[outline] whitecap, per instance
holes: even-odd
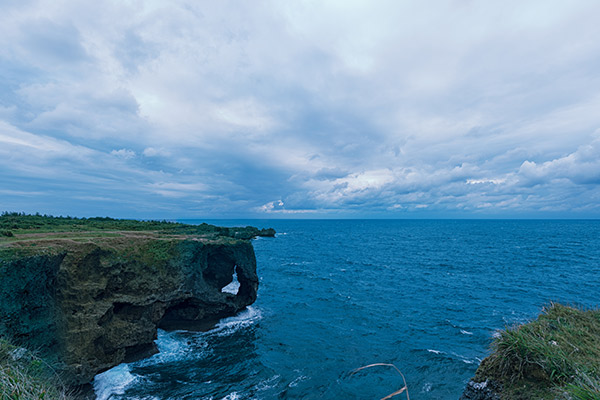
[[[202,337],[202,333],[193,333],[186,331],[165,331],[158,328],[156,343],[159,352],[148,358],[137,361],[131,364],[135,367],[153,366],[157,364],[204,358],[210,351],[208,344]]]
[[[220,336],[227,336],[258,321],[261,317],[261,312],[256,308],[247,306],[247,309],[232,317],[222,319],[213,331],[192,333],[185,331],[172,331],[168,332],[161,329],[157,330],[157,338],[155,342],[158,348],[159,352],[151,357],[136,362],[131,365],[138,367],[154,365],[188,359],[196,359],[205,357],[210,350],[204,335],[214,333]],[[128,386],[143,378],[131,373],[131,368],[130,364],[121,364],[95,376],[93,385],[97,400],[109,400],[111,396],[123,394]],[[239,395],[234,392],[224,399],[231,400],[239,399]]]
[[[108,400],[113,395],[117,395],[124,394],[126,387],[139,379],[139,376],[131,374],[129,365],[125,364],[121,364],[100,374],[96,375],[93,382],[93,386],[96,396],[96,400]]]
[[[298,386],[299,383],[305,380],[311,379],[306,376],[302,375],[298,377],[291,382],[290,382],[288,386],[290,387],[294,387]]]
[[[236,392],[232,392],[223,398],[222,400],[239,400],[240,398],[239,394]]]
[[[427,351],[435,354],[441,354],[444,352],[440,351],[431,349],[427,349]]]
[[[243,311],[232,317],[225,318],[220,321],[212,332],[220,336],[228,336],[234,333],[240,329],[246,328],[262,318],[262,315],[259,309],[249,306]]]
[[[463,330],[461,328],[460,332],[463,334],[468,335],[473,335],[473,333],[469,331]]]
[[[280,377],[280,375],[275,375],[267,379],[260,381],[255,387],[256,390],[260,391],[264,391],[268,390],[277,386],[277,383]]]

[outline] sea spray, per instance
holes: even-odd
[[[97,400],[122,399],[131,398],[124,395],[129,387],[137,385],[146,386],[151,384],[151,378],[142,378],[136,374],[132,374],[132,369],[148,369],[160,368],[160,365],[166,365],[205,358],[211,354],[211,349],[208,342],[209,337],[230,336],[239,330],[246,328],[259,320],[262,314],[259,309],[251,306],[234,316],[223,319],[211,330],[207,332],[171,331],[158,330],[156,344],[159,352],[149,358],[127,364],[122,364],[96,376],[93,385]],[[229,398],[239,398],[239,394],[232,392]]]
[[[110,399],[112,395],[118,395],[123,394],[127,386],[140,378],[131,374],[130,366],[126,364],[121,364],[95,376],[93,384],[97,400],[106,400]]]

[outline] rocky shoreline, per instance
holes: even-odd
[[[210,233],[182,234],[159,231],[95,231],[28,233],[14,229],[14,234],[0,244],[0,311],[0,335],[19,345],[40,350],[42,356],[59,369],[63,380],[69,388],[86,385],[99,373],[119,364],[146,357],[156,352],[157,329],[206,329],[223,317],[233,315],[255,301],[258,287],[254,250],[249,239],[257,235],[274,236],[274,231],[248,228],[210,228]],[[221,290],[234,279],[234,272],[239,282],[239,290],[235,295]]]

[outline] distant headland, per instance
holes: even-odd
[[[18,362],[15,352],[26,352],[25,348],[38,350],[43,363],[58,373],[66,389],[88,384],[96,374],[121,363],[143,358],[156,352],[157,329],[207,329],[222,318],[236,313],[255,301],[258,287],[255,255],[250,239],[259,236],[275,236],[275,230],[251,227],[229,228],[206,224],[190,225],[175,222],[126,220],[105,217],[91,218],[57,217],[16,213],[5,213],[0,216],[0,331],[3,352],[11,356],[1,357],[4,361]],[[240,284],[236,294],[221,290],[233,281],[235,275]]]

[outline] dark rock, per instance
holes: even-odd
[[[164,238],[143,236],[134,237],[102,238],[89,243],[56,240],[53,253],[18,258],[0,263],[0,335],[7,336],[17,343],[41,350],[42,355],[61,365],[67,381],[72,386],[86,384],[98,373],[124,362],[136,360],[154,353],[158,327],[169,329],[207,329],[221,318],[234,314],[255,301],[258,285],[254,251],[249,241],[224,238],[213,240],[168,237]],[[237,295],[221,292],[222,288],[232,282],[235,270],[240,286]]]
[[[248,240],[252,239],[256,237],[274,237],[276,232],[273,228],[259,229],[255,227],[249,226],[239,228],[220,228],[224,229],[218,233],[223,236],[227,236],[238,239]]]
[[[275,237],[276,232],[275,229],[271,228],[267,228],[265,229],[261,229],[259,232],[258,236],[267,237]]]
[[[500,400],[499,392],[501,388],[499,384],[492,380],[486,380],[482,382],[476,382],[472,380],[468,382],[468,383],[460,399],[461,400]]]

